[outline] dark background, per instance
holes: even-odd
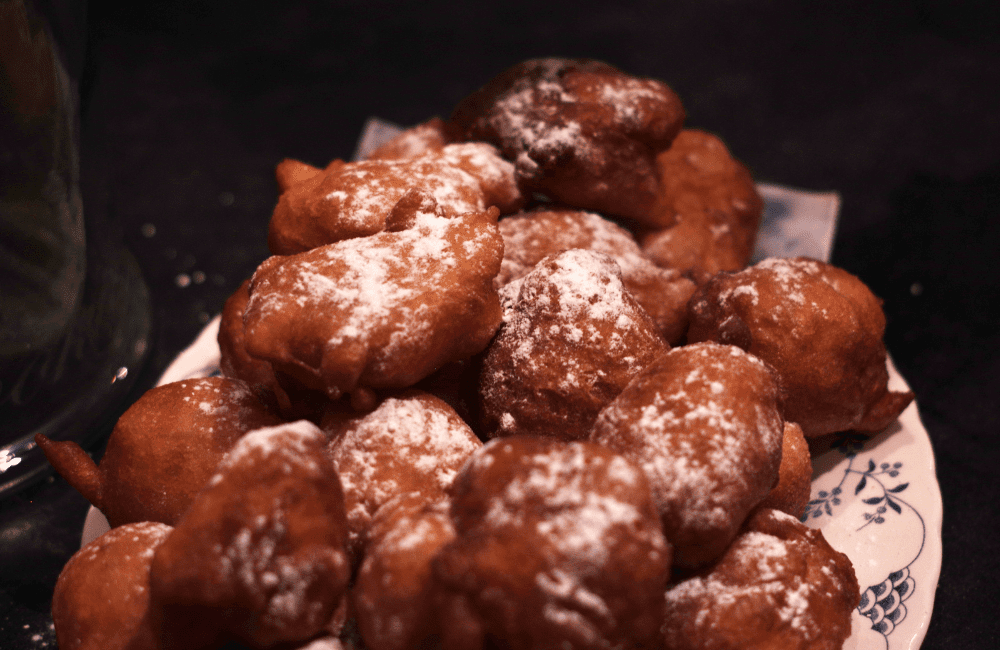
[[[885,302],[888,349],[914,390],[935,449],[944,504],[944,557],[935,610],[923,648],[1000,648],[1000,571],[998,466],[1000,334],[993,305],[998,293],[1000,238],[1000,25],[994,3],[718,0],[674,3],[648,2],[500,3],[490,7],[440,2],[284,2],[267,7],[233,2],[91,2],[84,12],[53,0],[38,4],[58,17],[52,28],[75,58],[83,101],[83,164],[91,182],[86,210],[105,213],[119,227],[150,288],[155,331],[150,356],[133,394],[146,390],[266,255],[266,223],[277,196],[272,169],[285,156],[316,164],[350,156],[366,117],[375,116],[406,125],[448,113],[459,99],[504,68],[524,58],[555,55],[601,58],[633,74],[664,79],[683,97],[689,125],[719,133],[761,181],[841,193],[843,204],[832,261],[864,279]],[[57,477],[0,500],[0,649],[55,647],[48,611],[54,578],[76,547],[87,503]]]

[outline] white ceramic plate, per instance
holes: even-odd
[[[852,635],[843,648],[847,650],[918,650],[924,638],[930,621],[941,565],[942,503],[931,442],[914,401],[886,431],[871,438],[843,434],[828,451],[815,456],[811,499],[804,519],[808,525],[822,530],[830,545],[851,557],[862,592],[861,604],[854,613]],[[889,360],[890,389],[908,390],[907,385]]]
[[[842,436],[829,450],[815,456],[812,497],[805,520],[812,527],[820,528],[832,546],[851,557],[863,594],[861,606],[854,612],[852,635],[844,646],[845,650],[917,650],[925,637],[930,618],[941,565],[942,504],[931,443],[913,402],[887,431],[870,439]],[[814,193],[771,185],[761,185],[766,206],[755,257],[807,255],[828,260],[836,224],[840,198],[834,192]],[[206,326],[191,346],[178,356],[161,378],[159,384],[218,373],[219,351],[216,340],[219,324],[218,316]],[[102,514],[91,507],[83,529],[82,542],[87,543],[109,529]],[[908,391],[907,384],[889,361],[890,388]]]

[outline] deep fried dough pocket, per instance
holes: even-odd
[[[252,429],[279,424],[282,420],[258,400],[244,381],[224,377],[188,379],[159,386],[148,391],[121,416],[113,430],[100,464],[95,463],[78,444],[70,441],[56,442],[39,435],[36,440],[49,460],[64,478],[106,516],[112,527],[134,522],[153,521],[173,525],[187,509],[196,494],[215,471],[217,465],[239,438]]]
[[[331,407],[323,418],[321,426],[330,436],[329,452],[343,484],[351,545],[356,554],[360,556],[367,529],[382,506],[397,496],[408,493],[418,494],[427,503],[442,500],[462,465],[482,444],[469,427],[447,403],[431,394],[409,389],[398,395],[388,397],[369,413],[361,414]]]
[[[807,438],[850,429],[876,433],[889,425],[912,400],[913,393],[889,391],[884,340],[885,319],[879,301],[858,278],[829,264],[806,258],[770,258],[739,272],[719,274],[697,292],[689,304],[691,316],[688,336],[690,341],[715,341],[735,344],[764,360],[778,372],[787,395],[784,410],[785,418],[800,425]]]
[[[655,638],[670,566],[670,548],[661,531],[645,476],[634,464],[605,448],[588,442],[565,442],[549,438],[521,436],[491,441],[471,459],[453,485],[451,513],[457,538],[442,548],[433,565],[446,597],[439,611],[443,647],[447,650],[480,646],[467,644],[477,638],[503,639],[502,646],[517,650],[566,647],[583,648],[641,647]]]
[[[507,69],[459,103],[450,120],[466,140],[482,140],[496,145],[507,159],[514,161],[518,181],[531,190],[541,192],[568,206],[645,221],[650,217],[660,188],[655,156],[668,147],[681,128],[685,115],[679,97],[661,81],[630,76],[606,63],[591,60],[546,58],[526,61]]]
[[[618,266],[606,255],[576,248],[545,259],[519,282],[519,292],[507,316],[507,320],[484,357],[482,375],[483,415],[487,436],[542,435],[568,440],[584,439],[599,411],[623,389],[635,373],[670,347],[660,336],[650,318],[624,286]]]
[[[499,225],[505,242],[504,261],[496,282],[501,287],[526,275],[544,258],[570,249],[584,249],[608,255],[619,265],[624,285],[649,315],[663,336],[671,345],[681,343],[687,328],[687,304],[696,286],[676,270],[659,267],[641,250],[630,232],[595,213],[554,208],[517,213],[501,219]]]
[[[273,256],[262,263],[253,276],[244,317],[246,351],[253,357],[268,361],[277,373],[285,373],[309,389],[323,391],[333,400],[359,389],[407,388],[446,363],[469,357],[485,348],[501,322],[500,302],[493,281],[502,260],[503,242],[496,225],[497,208],[447,219],[429,196],[411,191],[398,202],[388,219],[387,230],[369,237],[354,238],[291,256]]]
[[[747,168],[732,156],[724,143],[717,136],[699,130],[682,130],[668,149],[657,156],[657,166],[661,182],[661,190],[652,219],[641,227],[638,238],[645,253],[662,266],[679,270],[701,281],[720,271],[734,271],[744,268],[750,261],[763,213],[764,203]]]
[[[849,558],[830,547],[819,530],[809,528],[793,517],[779,511],[763,509],[755,514],[719,561],[703,573],[672,586],[666,593],[666,613],[663,630],[667,648],[679,650],[836,650],[842,647],[851,632],[851,615],[859,600],[859,587]]]
[[[778,480],[783,426],[779,408],[780,391],[774,374],[764,363],[735,347],[705,343],[675,348],[649,365],[599,414],[589,438],[616,451],[641,466],[649,477],[666,536],[675,547],[675,563],[684,567],[700,567],[720,556],[754,507],[766,496]]]
[[[165,541],[156,550],[150,570],[151,587],[158,601],[187,607],[255,648],[264,648],[281,642],[302,642],[327,628],[344,602],[350,570],[346,549],[346,522],[340,481],[326,452],[326,437],[316,426],[304,421],[256,430],[243,437],[220,464],[219,469]]]
[[[373,235],[384,230],[388,215],[403,195],[414,189],[432,195],[440,208],[450,216],[471,212],[481,212],[494,205],[502,212],[514,211],[524,203],[513,173],[513,166],[499,156],[493,147],[485,143],[459,143],[428,151],[418,157],[354,162],[333,161],[326,169],[310,172],[305,164],[284,160],[278,171],[279,183],[289,183],[278,199],[269,226],[268,243],[272,254],[288,255],[351,238]]]

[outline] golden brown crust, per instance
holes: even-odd
[[[101,476],[101,501],[98,505],[113,527],[130,522],[155,521],[173,525],[188,507],[196,494],[213,474],[218,463],[238,439],[251,429],[278,424],[282,420],[260,403],[243,381],[222,377],[210,377],[178,381],[149,390],[121,416],[114,429],[98,468]]]
[[[380,508],[395,497],[408,493],[417,493],[428,503],[444,499],[453,479],[464,463],[482,444],[465,422],[442,400],[428,393],[412,390],[383,400],[376,409],[364,415],[348,414],[334,410],[328,412],[321,426],[330,436],[329,451],[344,488],[350,543],[355,554],[360,557],[367,530]]]
[[[226,301],[218,338],[223,378],[151,393],[121,420],[100,468],[76,444],[37,439],[53,463],[114,522],[153,516],[177,524],[156,547],[141,534],[114,561],[92,563],[86,580],[66,580],[57,631],[106,650],[212,650],[224,643],[264,650],[410,650],[499,650],[643,648],[833,648],[842,644],[859,591],[847,558],[830,550],[820,535],[770,508],[799,514],[809,497],[810,461],[802,429],[782,419],[781,377],[747,350],[760,340],[757,322],[714,304],[688,309],[689,298],[713,273],[742,268],[749,260],[763,205],[747,170],[714,135],[682,128],[684,109],[669,87],[592,60],[536,59],[514,66],[462,101],[448,123],[436,118],[404,131],[357,164],[334,159],[324,169],[286,158],[274,170],[280,193],[268,230],[273,256]],[[811,275],[842,302],[814,301],[815,311],[852,314],[854,329],[879,340],[885,325],[878,301],[850,273],[818,266]],[[873,398],[855,428],[879,428],[892,420],[912,396],[888,391]],[[120,582],[140,598],[125,605],[112,594],[108,614],[92,606]],[[805,297],[797,288],[774,298],[773,314]],[[703,319],[690,344],[678,349],[693,313]],[[667,590],[671,563],[687,578]],[[755,295],[757,285],[732,289],[728,298]],[[700,341],[708,322],[723,345]],[[67,609],[90,627],[65,622]]]
[[[35,435],[34,440],[55,470],[75,489],[94,506],[99,508],[103,500],[102,495],[102,480],[101,473],[96,463],[77,442],[69,441],[54,441],[40,433]]]
[[[718,563],[704,573],[672,586],[666,593],[666,612],[663,628],[666,646],[674,650],[839,650],[851,632],[851,615],[859,600],[859,587],[849,558],[831,548],[818,530],[809,528],[793,517],[774,510],[761,510],[755,514]]]
[[[781,459],[778,482],[758,506],[781,511],[798,519],[803,515],[810,496],[812,473],[813,471],[809,447],[801,428],[793,422],[786,422],[784,428]]]
[[[438,631],[437,608],[439,586],[434,582],[432,563],[440,549],[456,537],[448,514],[446,501],[429,504],[423,494],[409,493],[395,498],[376,513],[369,532],[365,555],[352,590],[352,601],[360,634],[368,650],[408,650],[419,647]]]
[[[220,464],[217,472],[157,551],[151,564],[151,588],[159,601],[190,608],[194,620],[213,621],[254,648],[304,641],[324,630],[344,600],[350,571],[346,550],[346,522],[340,481],[326,452],[326,436],[307,420],[256,430],[241,438]]]
[[[309,389],[325,392],[332,400],[360,389],[408,388],[444,364],[466,358],[484,349],[501,322],[499,299],[492,283],[502,260],[502,239],[496,226],[497,209],[450,219],[442,215],[430,197],[410,192],[394,208],[390,231],[335,243],[292,256],[274,256],[263,262],[254,275],[244,319],[246,348],[250,356],[268,361],[277,372],[287,374]]]
[[[249,299],[250,278],[247,278],[227,300],[221,313],[219,331],[217,338],[220,351],[220,370],[223,376],[246,382],[262,403],[289,421],[304,418],[316,420],[328,401],[323,392],[311,391],[289,377],[277,375],[268,362],[250,356],[246,350],[243,318]]]
[[[266,362],[252,358],[245,350],[243,316],[249,297],[250,278],[247,278],[225,302],[220,317],[220,325],[217,340],[220,350],[220,370],[224,376],[242,380],[251,386],[255,394],[263,400],[277,406],[277,400],[274,393],[278,386],[271,366]]]
[[[440,208],[449,216],[472,212],[481,212],[494,205],[502,212],[516,211],[524,202],[514,178],[512,165],[500,157],[492,146],[484,143],[460,143],[430,151],[418,157],[398,160],[372,160],[347,163],[335,160],[324,170],[291,185],[280,195],[269,224],[268,245],[274,255],[290,255],[347,239],[372,235],[385,230],[387,217],[399,200],[409,191],[414,189],[433,195]]]
[[[313,166],[298,160],[286,158],[281,161],[275,168],[275,176],[279,191],[279,193],[283,193],[295,184],[303,182],[322,174],[324,170]]]
[[[606,448],[586,442],[567,443],[549,438],[517,437],[491,441],[468,463],[453,486],[451,513],[457,538],[440,550],[433,569],[446,594],[440,613],[444,650],[489,637],[503,640],[504,646],[516,650],[531,648],[596,648],[641,646],[655,637],[670,560],[670,549],[661,532],[645,477],[638,468]]]
[[[767,362],[778,372],[787,395],[784,418],[800,424],[807,438],[850,429],[872,432],[886,428],[912,400],[912,393],[889,392],[885,349],[882,339],[885,322],[879,303],[862,282],[845,271],[819,261],[804,258],[786,259],[772,258],[737,273],[718,275],[700,289],[690,301],[689,341],[711,340],[736,344]]]
[[[153,555],[174,529],[164,523],[137,522],[116,527],[85,546],[72,556],[59,575],[53,594],[52,613],[59,647],[69,650],[211,650],[223,644],[216,621],[204,622],[192,621],[187,610],[162,603],[153,596],[150,584],[150,567]]]
[[[59,647],[68,650],[124,650],[132,644],[142,648],[159,648],[155,627],[150,614],[149,569],[152,553],[171,530],[171,526],[155,523],[133,523],[112,530],[78,551],[62,569],[53,594],[52,611]]]
[[[520,282],[520,291],[506,322],[484,357],[482,375],[483,415],[487,436],[540,435],[570,440],[585,438],[598,412],[623,389],[634,374],[669,347],[659,335],[647,314],[624,288],[617,265],[605,255],[578,249],[544,259]]]
[[[548,58],[525,61],[499,74],[480,89],[462,100],[452,114],[451,121],[466,140],[484,140],[497,146],[505,157],[514,162],[518,179],[526,188],[544,193],[565,205],[644,221],[650,216],[658,191],[655,155],[667,148],[680,129],[685,116],[679,98],[664,82],[629,76],[610,65],[593,60]]]
[[[650,480],[665,534],[675,549],[675,564],[685,567],[701,567],[723,553],[751,510],[765,497],[778,480],[783,424],[779,409],[779,389],[773,372],[761,362],[738,348],[708,343],[675,348],[650,364],[599,414],[589,438],[622,454],[643,468]]]
[[[639,239],[645,253],[661,266],[678,270],[700,279],[709,277],[720,271],[734,271],[744,268],[750,261],[763,212],[764,203],[747,168],[731,156],[724,143],[714,135],[699,130],[682,130],[669,148],[656,158],[662,188],[651,221],[643,225]]]
[[[499,225],[505,244],[503,265],[496,281],[500,287],[524,276],[545,257],[572,249],[584,249],[606,254],[619,265],[624,285],[649,315],[668,343],[677,344],[682,340],[687,328],[687,304],[696,286],[676,270],[658,267],[642,252],[630,232],[597,214],[567,209],[554,209],[516,213],[500,220]]]

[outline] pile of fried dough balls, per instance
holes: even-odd
[[[290,159],[276,166],[280,194],[269,225],[270,256],[225,304],[220,327],[221,375],[169,383],[146,392],[118,421],[99,466],[74,443],[37,440],[59,472],[105,514],[113,529],[72,556],[54,589],[53,616],[61,650],[248,649],[491,650],[633,648],[818,650],[843,646],[860,593],[850,560],[799,521],[809,496],[811,465],[808,440],[847,430],[878,433],[894,421],[913,395],[888,391],[881,304],[856,277],[827,263],[801,258],[748,263],[764,206],[748,171],[713,134],[683,128],[684,108],[670,87],[592,60],[538,59],[516,64],[461,101],[447,121],[436,118],[409,129],[360,162],[333,161],[323,169]]]

